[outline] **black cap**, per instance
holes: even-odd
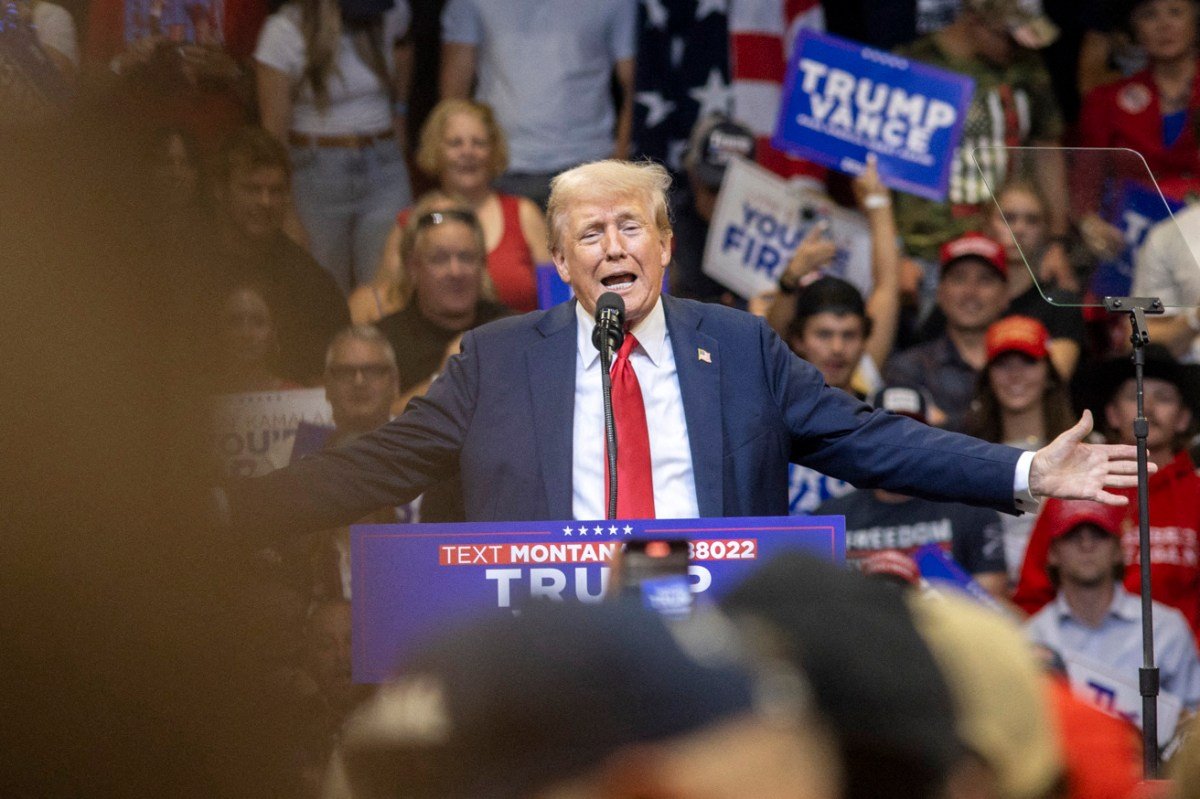
[[[693,172],[702,183],[713,189],[719,188],[730,160],[735,156],[753,160],[756,147],[756,140],[753,132],[747,127],[720,114],[714,114],[700,119],[693,130],[689,143],[689,149],[685,157],[685,168]]]
[[[736,622],[742,613],[767,621],[778,630],[791,659],[808,678],[817,709],[828,719],[844,755],[847,798],[934,795],[962,751],[955,733],[954,707],[950,690],[895,588],[807,555],[787,554],[773,559],[721,602]]]
[[[497,617],[446,633],[413,659],[347,725],[342,753],[354,796],[469,797],[517,797],[588,770],[622,746],[680,735],[752,707],[752,682],[748,673],[728,660],[718,662],[687,653],[661,617],[635,603],[609,602],[597,605],[545,602],[526,606],[518,616]],[[704,624],[703,618],[681,624]]]
[[[1134,366],[1130,356],[1126,355],[1108,359],[1097,364],[1082,364],[1072,382],[1073,392],[1077,407],[1090,409],[1098,426],[1105,417],[1105,408],[1114,394],[1124,382],[1135,377]],[[1200,408],[1200,366],[1182,363],[1175,359],[1165,347],[1153,343],[1145,346],[1143,377],[1168,381],[1180,389],[1185,406],[1192,409]],[[1199,420],[1193,417],[1193,425]]]
[[[880,388],[871,398],[870,402],[874,407],[905,415],[922,422],[928,423],[931,400],[924,388],[896,385]]]

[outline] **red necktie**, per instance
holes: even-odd
[[[617,470],[618,490],[617,519],[655,518],[652,472],[647,420],[641,389],[635,372],[629,360],[630,351],[638,344],[634,336],[627,334],[615,358],[611,374],[612,402],[617,438],[618,459]],[[605,469],[605,508],[608,500],[608,473]],[[605,458],[607,464],[607,441]]]

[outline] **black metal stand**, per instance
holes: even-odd
[[[607,519],[615,519],[617,512],[617,441],[611,395],[611,367],[613,355],[611,347],[607,343],[600,348],[601,373],[607,459],[606,465],[608,476]]]
[[[1143,665],[1139,672],[1139,684],[1143,707],[1142,718],[1144,779],[1157,779],[1159,762],[1157,720],[1157,699],[1159,692],[1159,671],[1155,664],[1153,641],[1153,614],[1151,592],[1151,546],[1149,532],[1147,421],[1144,415],[1144,393],[1143,374],[1145,359],[1144,348],[1149,342],[1149,334],[1146,328],[1145,314],[1163,314],[1164,306],[1159,298],[1107,297],[1103,301],[1107,310],[1114,313],[1128,313],[1131,319],[1133,352],[1132,357],[1135,369],[1137,415],[1132,426],[1137,448],[1138,487],[1137,492],[1141,588],[1140,592],[1143,648]]]

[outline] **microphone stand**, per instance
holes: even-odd
[[[607,508],[607,519],[611,520],[617,518],[617,439],[612,405],[611,388],[611,368],[613,355],[611,340],[606,337],[600,349],[601,375],[607,459],[608,485]]]
[[[1148,422],[1144,415],[1144,392],[1143,375],[1145,360],[1144,348],[1150,339],[1144,314],[1163,314],[1164,306],[1160,298],[1104,297],[1104,306],[1111,313],[1128,313],[1131,321],[1137,414],[1132,426],[1137,448],[1137,490],[1141,588],[1140,592],[1143,652],[1143,665],[1139,670],[1139,686],[1142,699],[1143,766],[1145,779],[1157,779],[1159,763],[1157,719],[1157,699],[1159,692],[1159,671],[1155,664],[1153,641],[1153,616],[1151,592],[1151,547],[1149,531],[1148,464]]]

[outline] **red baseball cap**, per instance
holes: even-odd
[[[1020,352],[1038,360],[1046,359],[1048,352],[1049,333],[1043,323],[1033,318],[1024,316],[1009,316],[994,322],[988,329],[985,336],[986,357],[989,363],[1000,355],[1012,351]]]
[[[970,257],[979,258],[992,267],[1006,280],[1008,276],[1007,262],[1003,246],[993,239],[980,233],[965,234],[942,245],[940,249],[940,261],[942,274],[952,264],[963,258]]]
[[[1048,499],[1045,504],[1038,522],[1047,526],[1051,540],[1056,540],[1068,534],[1081,524],[1089,523],[1116,537],[1121,536],[1126,509],[1122,507],[1105,505],[1094,501]]]
[[[887,549],[875,553],[864,559],[861,563],[861,572],[865,575],[879,575],[893,577],[912,585],[918,585],[920,581],[920,574],[917,564],[910,556],[894,549]]]

